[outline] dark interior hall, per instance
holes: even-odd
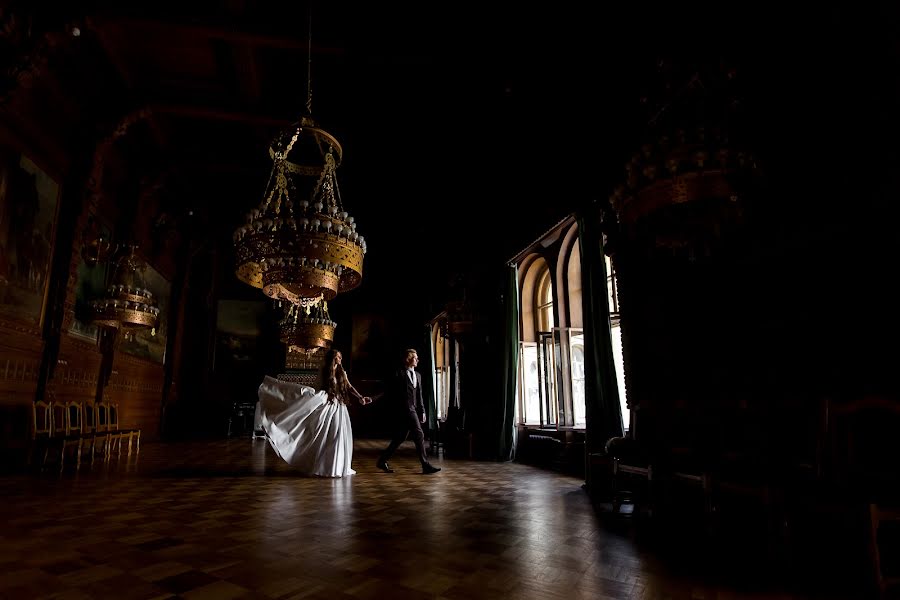
[[[897,269],[900,180],[900,10],[893,2],[827,2],[809,5],[638,2],[602,4],[253,2],[230,0],[132,5],[98,2],[8,2],[0,10],[0,483],[7,522],[0,530],[0,597],[104,597],[131,586],[135,597],[481,597],[712,597],[879,598],[900,594],[900,420]],[[280,270],[312,273],[297,261],[265,263],[263,250],[241,241],[282,223],[252,216],[279,180],[277,144],[310,117],[336,141],[334,239],[360,259],[358,281],[345,256],[315,273],[342,283],[312,306],[332,327],[321,345],[340,349],[354,386],[377,398],[408,347],[418,349],[427,409],[425,437],[439,475],[414,480],[407,443],[397,457],[399,482],[375,470],[376,450],[392,433],[385,402],[350,406],[357,475],[333,481],[297,476],[262,439],[253,411],[264,376],[309,383],[322,356],[284,337],[296,287],[247,285],[243,264],[267,283]],[[423,568],[399,537],[403,527],[423,540]],[[320,186],[326,167],[289,163],[289,168]],[[133,502],[139,531],[128,537],[119,520]],[[142,273],[134,287],[116,289],[128,264]],[[95,532],[76,531],[78,512],[90,515]],[[377,556],[382,535],[399,558]],[[315,228],[286,218],[282,230]],[[331,519],[347,539],[329,539]]]

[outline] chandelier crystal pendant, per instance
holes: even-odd
[[[154,294],[147,288],[144,278],[145,263],[135,254],[136,246],[131,244],[126,253],[116,261],[111,283],[103,296],[91,301],[91,320],[96,326],[117,330],[123,333],[126,339],[131,338],[138,329],[151,329],[151,334],[155,335],[160,312]]]
[[[269,298],[287,300],[295,305],[321,297],[329,301],[339,293],[358,287],[362,278],[363,257],[367,249],[365,239],[357,232],[355,220],[342,206],[336,175],[342,156],[342,149],[336,138],[316,125],[311,117],[306,116],[298,123],[277,135],[270,148],[273,165],[262,203],[246,215],[246,223],[236,229],[233,236],[236,254],[236,275],[241,281],[263,290]]]

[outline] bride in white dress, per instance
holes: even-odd
[[[347,405],[351,397],[365,405],[371,402],[371,398],[361,395],[351,384],[341,365],[342,356],[339,351],[329,350],[326,356],[321,379],[324,389],[317,391],[310,387],[278,380],[267,376],[259,388],[259,421],[276,453],[288,463],[304,474],[327,477],[340,477],[357,473],[351,467],[353,444],[352,428]]]

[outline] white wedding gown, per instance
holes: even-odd
[[[347,406],[339,401],[328,402],[326,391],[317,391],[310,387],[282,381],[266,376],[259,388],[258,421],[266,433],[270,443],[279,456],[304,474],[328,477],[340,477],[357,473],[351,467],[353,444],[352,429]]]

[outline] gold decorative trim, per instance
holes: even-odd
[[[155,314],[147,312],[130,309],[122,309],[110,308],[110,309],[99,311],[95,311],[92,321],[95,325],[109,327],[113,328],[138,326],[155,327],[157,322],[157,318]]]
[[[300,123],[296,123],[285,129],[286,132],[304,131],[311,132],[320,144],[322,140],[332,147],[336,154],[335,161],[337,166],[341,163],[343,150],[338,140],[333,135],[318,127],[314,126],[312,119],[306,117]],[[269,156],[274,160],[277,152],[274,147],[269,147]],[[303,168],[303,167],[294,163],[284,160],[284,164],[296,167]],[[314,174],[317,175],[321,172],[321,168]]]
[[[706,199],[730,199],[735,193],[727,178],[731,172],[719,170],[680,174],[672,178],[660,179],[631,195],[614,197],[614,207],[621,221],[626,224],[632,224],[644,217],[666,207]]]
[[[323,296],[325,300],[332,300],[337,293],[339,281],[338,275],[329,271],[304,266],[302,267],[269,269],[263,273],[263,290],[266,295],[272,298],[277,299],[286,297],[284,293],[303,298]]]
[[[333,342],[335,328],[333,325],[314,323],[298,323],[291,327],[283,329],[281,333],[280,340],[288,346],[289,352],[298,350],[302,351],[306,351],[313,348],[329,348]]]
[[[329,272],[304,265],[289,264],[265,268],[257,261],[261,259],[284,259],[278,254],[275,239],[277,232],[266,233],[248,236],[236,245],[237,268],[234,273],[239,280],[253,287],[264,290],[270,297],[277,298],[276,289],[268,286],[275,282],[295,282],[306,278],[312,285],[290,289],[292,293],[304,297],[313,297],[323,294],[329,301],[339,292],[349,291],[357,287],[362,281],[364,253],[359,245],[339,236],[324,232],[307,232],[304,237],[307,244],[302,255],[310,261],[317,260],[322,264],[330,264]],[[319,215],[323,220],[329,217]]]

